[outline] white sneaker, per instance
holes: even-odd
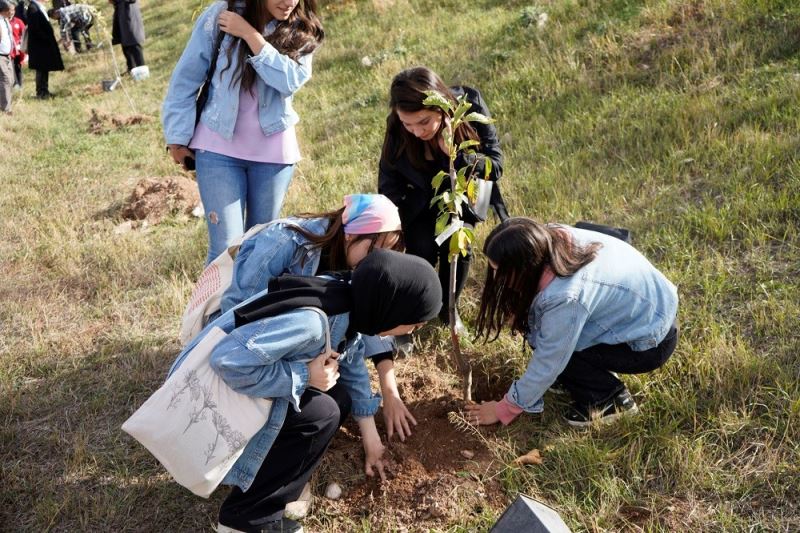
[[[284,516],[293,520],[299,520],[305,518],[309,513],[313,499],[313,496],[311,490],[310,483],[306,483],[297,501],[286,504]]]

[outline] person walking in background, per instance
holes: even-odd
[[[299,119],[292,106],[292,97],[311,77],[312,54],[324,39],[324,32],[316,13],[316,2],[312,0],[247,0],[243,2],[229,2],[228,7],[243,6],[239,11],[228,10],[224,2],[215,2],[201,14],[194,27],[192,35],[172,75],[162,110],[162,122],[169,153],[177,164],[196,161],[197,180],[206,215],[209,237],[207,264],[225,250],[233,240],[255,225],[277,219],[300,153],[294,127]],[[224,32],[207,102],[196,125],[196,101],[198,92],[206,77],[220,32]]]
[[[54,97],[49,90],[49,72],[64,70],[64,66],[55,34],[45,7],[37,0],[31,0],[26,15],[28,23],[28,67],[36,72],[36,99],[46,99]]]
[[[21,90],[23,81],[22,67],[26,58],[26,53],[21,50],[21,41],[26,27],[24,2],[20,1],[15,8],[14,15],[10,21],[12,32],[12,36],[15,45],[12,53],[12,57],[15,79],[14,86],[14,90]]]
[[[12,56],[15,50],[15,45],[10,20],[13,15],[13,9],[11,4],[6,0],[0,0],[0,112],[11,114],[12,95],[14,82],[14,72]]]
[[[464,95],[472,106],[471,111],[491,116],[479,90],[464,86],[448,87],[435,72],[426,67],[415,67],[403,71],[396,75],[391,84],[389,103],[391,110],[387,118],[385,135],[379,166],[378,190],[399,206],[407,252],[424,258],[434,266],[438,263],[443,296],[443,304],[440,319],[448,324],[449,280],[449,240],[438,246],[435,241],[435,227],[438,214],[438,207],[430,204],[434,194],[431,182],[433,177],[440,171],[449,169],[449,157],[445,150],[443,131],[446,126],[445,116],[439,107],[423,105],[427,91],[439,91],[455,108],[457,96]],[[453,133],[457,145],[468,139],[479,141],[480,145],[473,148],[491,161],[490,179],[496,182],[502,175],[502,155],[495,127],[490,124],[474,124],[464,123]],[[457,284],[455,294],[456,304],[467,278],[471,261],[471,250],[468,256],[458,256]],[[462,218],[466,224],[473,225],[480,221],[466,205]],[[501,218],[507,216],[499,192],[492,202]],[[475,162],[461,153],[455,163],[457,169]],[[478,160],[473,172],[482,177],[484,173],[484,161]],[[456,328],[464,329],[456,312]],[[445,187],[449,190],[449,181],[445,180]]]
[[[112,45],[120,44],[126,61],[128,72],[137,67],[144,66],[145,63],[142,46],[145,40],[145,30],[138,0],[108,0],[114,6],[112,32]]]
[[[493,229],[483,244],[488,266],[477,324],[478,337],[496,339],[504,325],[510,324],[512,331],[525,335],[534,353],[523,376],[514,382],[502,400],[466,406],[467,420],[477,424],[511,423],[522,412],[537,413],[543,410],[543,394],[556,381],[571,394],[574,403],[564,417],[569,425],[580,427],[638,412],[638,407],[625,385],[614,373],[635,374],[650,372],[662,366],[675,350],[678,338],[677,314],[678,296],[676,287],[639,252],[624,241],[602,233],[554,224],[543,225],[523,216],[507,220]]]

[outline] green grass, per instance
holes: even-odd
[[[682,336],[677,352],[662,371],[626,380],[643,408],[641,417],[599,430],[576,432],[558,422],[558,405],[497,432],[494,442],[502,461],[536,446],[545,452],[543,466],[504,469],[497,474],[509,496],[525,491],[559,509],[573,530],[790,531],[800,529],[800,333],[800,237],[800,7],[792,0],[570,0],[530,2],[382,1],[324,1],[323,17],[328,39],[315,58],[313,80],[296,96],[303,156],[283,212],[318,211],[336,206],[345,192],[374,191],[390,79],[400,68],[425,63],[450,81],[479,86],[494,113],[506,157],[503,189],[513,213],[569,223],[584,219],[631,228],[636,244],[680,287]],[[153,76],[144,84],[125,83],[135,110],[122,91],[95,94],[101,80],[112,78],[107,52],[66,58],[67,72],[51,74],[51,88],[60,98],[47,102],[34,101],[32,72],[11,117],[0,117],[0,214],[0,272],[5,280],[0,290],[0,530],[194,531],[212,526],[220,494],[208,502],[191,498],[159,469],[146,451],[118,430],[120,424],[160,382],[177,349],[178,319],[206,253],[203,221],[172,219],[148,230],[115,235],[118,208],[139,178],[176,174],[164,152],[158,116],[171,69],[185,44],[198,1],[141,2],[149,38],[144,51]],[[527,364],[517,342],[503,337],[499,343],[473,346],[480,380],[492,375],[506,384]],[[144,113],[155,120],[102,135],[88,133],[90,110],[113,114]],[[484,266],[480,253],[464,305],[467,322],[474,318]],[[446,531],[489,528],[495,516],[483,516],[467,525],[441,523]],[[540,29],[523,14],[547,12],[549,21]],[[352,530],[370,530],[369,523],[354,515]]]

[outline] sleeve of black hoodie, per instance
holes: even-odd
[[[477,151],[491,160],[492,168],[489,177],[490,181],[498,181],[502,175],[503,167],[503,158],[495,124],[484,124],[477,122],[471,122],[479,137],[481,145]],[[472,104],[470,112],[477,112],[491,118],[489,109],[478,90],[467,86],[452,88],[457,94],[466,93],[468,101]],[[466,165],[470,165],[477,159],[477,155],[467,155],[460,153],[455,162],[455,167],[460,168]],[[475,176],[482,179],[485,171],[485,163],[484,159],[479,159],[475,169]]]

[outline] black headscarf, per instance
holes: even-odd
[[[372,251],[354,270],[352,277],[353,307],[350,317],[350,327],[356,331],[369,335],[373,335],[400,325],[415,324],[429,320],[437,315],[442,305],[441,286],[436,272],[430,264],[422,258],[384,249]]]
[[[281,276],[270,282],[267,294],[234,310],[235,326],[239,327],[256,320],[305,306],[320,307],[328,316],[350,312],[349,332],[358,332],[368,335],[374,335],[401,325],[424,322],[436,316],[441,306],[441,287],[436,272],[430,264],[418,257],[381,249],[372,252],[354,269],[350,283],[344,275],[334,279],[288,275]]]

